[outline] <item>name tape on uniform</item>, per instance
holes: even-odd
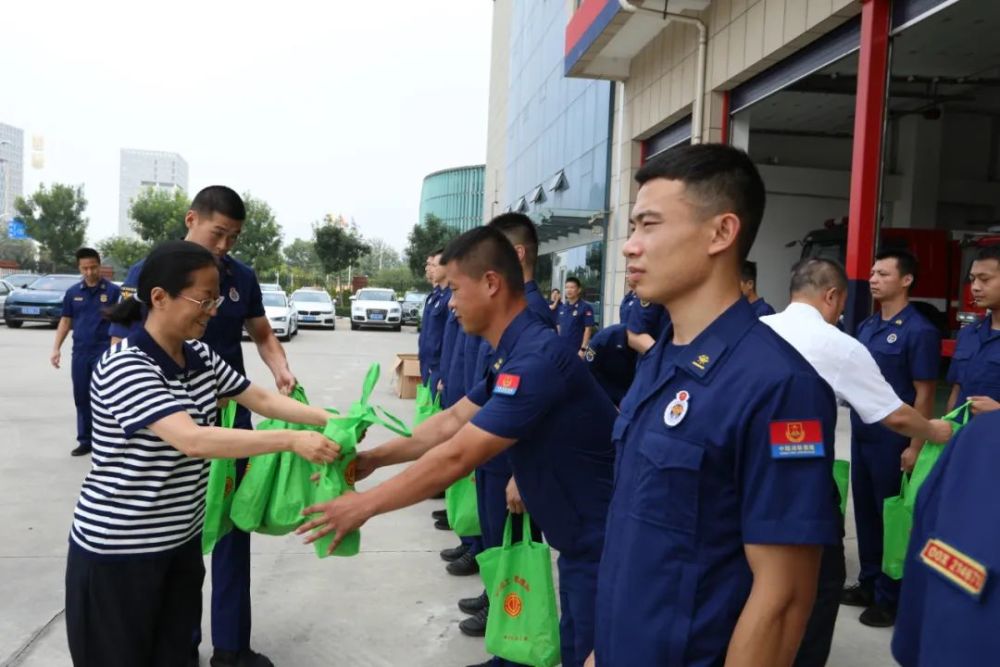
[[[770,435],[771,457],[777,459],[821,458],[825,455],[821,422],[817,420],[806,420],[802,421],[771,421],[770,426]]]
[[[921,561],[933,570],[964,591],[974,597],[979,598],[985,585],[987,577],[986,567],[981,563],[961,552],[939,539],[931,538],[927,542],[921,552]]]

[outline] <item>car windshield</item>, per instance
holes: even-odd
[[[394,294],[390,291],[363,290],[358,292],[356,300],[363,301],[394,301]]]
[[[29,285],[29,289],[36,290],[59,291],[65,291],[74,284],[83,280],[77,276],[46,276],[36,280]]]
[[[15,288],[27,286],[40,277],[35,274],[13,274],[3,279]]]
[[[293,300],[297,302],[316,302],[329,303],[331,300],[328,294],[324,292],[314,291],[309,291],[307,292],[296,292],[293,296]]]
[[[408,292],[405,296],[405,301],[411,302],[418,301],[422,301],[426,298],[426,294],[417,292]]]
[[[264,306],[285,307],[286,305],[285,294],[274,292],[264,292],[262,295]]]

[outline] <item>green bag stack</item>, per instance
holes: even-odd
[[[883,507],[883,555],[882,570],[888,576],[897,580],[902,578],[908,545],[912,528],[914,507],[919,490],[932,470],[947,443],[933,443],[928,441],[923,446],[911,474],[902,476],[900,495],[885,499]],[[941,418],[953,423],[953,432],[956,432],[966,425],[970,418],[970,403],[967,402]]]
[[[334,410],[329,410],[333,415],[324,427],[289,423],[278,420],[266,420],[258,426],[258,430],[279,429],[316,431],[337,442],[341,448],[340,456],[332,464],[314,464],[291,452],[274,453],[250,458],[245,476],[235,495],[230,513],[233,523],[243,531],[274,535],[287,535],[306,522],[302,512],[306,507],[336,498],[346,492],[354,490],[357,444],[372,424],[379,424],[407,438],[411,433],[403,422],[377,406],[371,406],[368,401],[380,374],[380,366],[376,363],[369,368],[359,401],[354,403],[347,415],[342,416]],[[355,531],[341,542],[333,554],[346,556],[358,554],[360,546],[360,533]],[[317,555],[324,558],[334,535],[329,535],[314,542]],[[297,385],[291,397],[308,405],[304,390]]]
[[[210,469],[205,498],[206,506],[202,534],[202,548],[203,554],[211,553],[218,541],[232,530],[233,523],[230,517],[230,511],[233,501],[236,482],[236,467],[234,459],[213,459],[210,464]],[[230,399],[220,411],[218,424],[222,428],[233,428],[237,404]]]
[[[485,643],[487,652],[504,659],[535,667],[551,667],[560,663],[560,645],[559,620],[552,572],[551,553],[548,545],[531,541],[530,517],[525,513],[523,517],[523,536],[521,542],[512,546],[512,516],[508,513],[502,546],[489,549],[477,556],[481,575],[489,597],[491,612],[488,616]]]
[[[440,394],[432,396],[431,388],[423,384],[417,386],[415,401],[415,413],[413,423],[414,428],[427,419],[441,411]]]

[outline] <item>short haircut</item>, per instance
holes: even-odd
[[[848,287],[848,279],[844,267],[836,261],[820,258],[811,258],[800,261],[793,267],[789,290],[792,295],[810,291],[825,291],[832,289],[846,291]]]
[[[740,259],[746,259],[757,235],[765,207],[765,187],[756,166],[744,151],[724,144],[696,144],[675,147],[652,159],[637,171],[635,179],[641,185],[658,178],[683,182],[687,191],[700,203],[706,215],[711,216],[729,212],[739,217],[741,225],[737,242]]]
[[[578,278],[574,276],[569,276],[571,277],[566,278],[565,283],[571,283],[576,284],[577,288],[581,288],[582,287],[582,283],[581,282]]]
[[[913,277],[911,288],[916,284],[919,266],[918,261],[914,255],[907,250],[901,249],[886,249],[878,252],[875,256],[876,261],[891,259],[895,259],[901,277],[909,275]]]
[[[756,284],[757,276],[757,263],[749,260],[745,260],[742,265],[741,274],[741,280],[745,282],[754,281]]]
[[[510,291],[515,294],[524,294],[523,272],[514,247],[503,233],[491,226],[480,226],[464,233],[449,242],[442,253],[441,264],[457,263],[461,271],[472,278],[479,279],[488,271],[492,271],[502,276]]]
[[[488,225],[497,229],[503,233],[514,246],[520,245],[525,248],[525,262],[530,266],[534,266],[537,260],[539,243],[536,226],[528,216],[522,213],[510,212],[499,215],[491,220]]]
[[[96,259],[99,264],[101,260],[100,255],[97,250],[87,247],[80,247],[75,253],[75,257],[78,263],[80,260],[87,259]]]
[[[439,247],[441,248],[436,248],[436,249],[429,253],[428,258],[433,257],[435,257],[443,254],[445,249],[444,247]]]
[[[209,217],[217,213],[234,220],[242,222],[246,219],[246,209],[243,201],[239,194],[229,187],[220,185],[211,185],[198,192],[191,204],[190,209],[203,216]]]
[[[1000,265],[1000,244],[995,244],[993,245],[987,245],[980,248],[976,253],[973,261],[979,261],[994,260]]]

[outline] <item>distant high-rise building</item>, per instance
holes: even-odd
[[[24,151],[23,129],[0,123],[0,218],[5,222],[15,215],[14,203],[17,197],[23,195]]]
[[[120,159],[120,180],[119,235],[131,237],[135,237],[129,212],[132,200],[144,190],[151,187],[172,192],[179,189],[186,191],[188,187],[188,166],[183,157],[176,153],[144,150],[122,149]]]

